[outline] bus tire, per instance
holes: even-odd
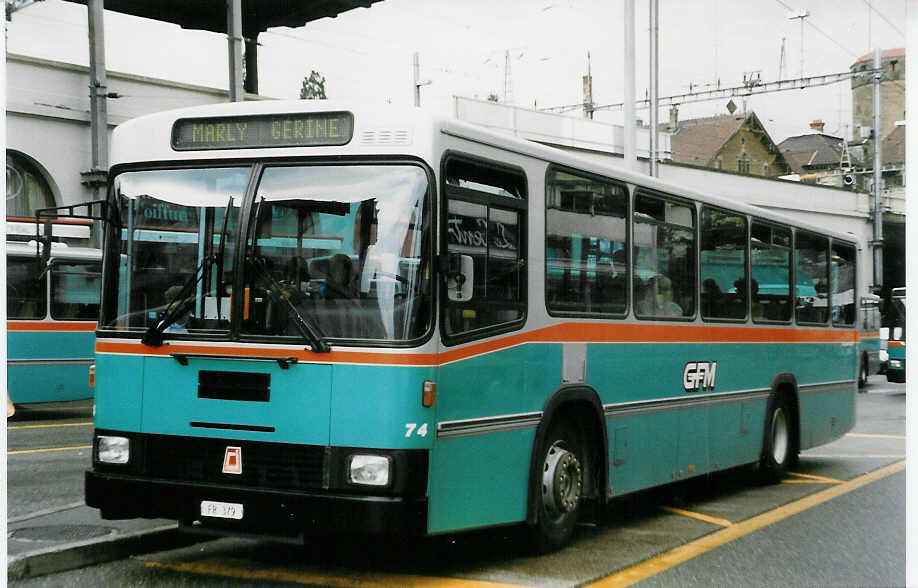
[[[573,533],[578,517],[583,490],[584,472],[586,467],[584,446],[581,435],[565,418],[551,423],[539,450],[539,462],[541,466],[533,483],[538,485],[534,494],[536,502],[536,520],[529,528],[530,539],[535,550],[541,554],[555,551],[566,545]]]
[[[866,386],[868,375],[868,359],[866,355],[862,355],[861,359],[859,363],[858,380],[858,387],[859,391],[863,392],[863,388]]]
[[[787,469],[796,457],[797,453],[795,436],[792,429],[794,421],[791,407],[785,395],[778,393],[769,401],[764,433],[763,451],[760,460],[759,469],[763,482],[770,483],[777,483],[786,475]]]

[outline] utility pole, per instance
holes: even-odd
[[[504,102],[509,105],[513,105],[512,92],[511,65],[510,51],[506,49],[505,54],[504,77]]]
[[[786,37],[781,37],[781,44],[779,61],[778,74],[778,79],[783,80],[785,75],[786,67]]]
[[[808,9],[801,9],[797,11],[789,13],[787,18],[790,20],[799,19],[800,23],[800,72],[799,77],[804,78],[804,21],[809,15]]]
[[[874,263],[874,280],[873,289],[878,294],[883,285],[883,218],[881,206],[882,178],[882,145],[881,114],[881,83],[883,74],[880,49],[875,47],[873,59],[873,140],[874,146],[873,169],[873,208],[874,238],[872,242]]]
[[[229,87],[230,101],[234,102],[244,100],[242,64],[242,47],[243,43],[242,26],[242,15],[241,0],[226,0],[227,20],[228,57],[229,65]]]
[[[657,177],[659,173],[657,163],[658,153],[658,101],[659,67],[659,0],[650,0],[650,83],[649,102],[650,110],[649,149],[650,165],[649,169],[651,177]]]
[[[591,66],[590,59],[590,54],[588,51],[587,58],[588,70],[586,76],[583,76],[583,106],[584,118],[589,119],[593,119],[593,109],[592,86]]]
[[[623,34],[624,78],[624,162],[627,169],[637,172],[635,112],[635,0],[624,0],[624,30]]]

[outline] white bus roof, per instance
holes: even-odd
[[[137,118],[119,125],[114,132],[111,144],[111,162],[113,166],[132,163],[246,159],[270,157],[288,157],[348,155],[407,155],[419,157],[437,169],[438,162],[429,160],[435,156],[434,147],[440,133],[479,144],[498,148],[653,189],[746,213],[768,220],[820,233],[863,246],[855,235],[827,230],[792,217],[726,198],[702,193],[612,165],[605,165],[569,152],[493,131],[477,125],[453,119],[432,117],[422,109],[384,104],[365,106],[327,100],[268,100],[207,105],[160,112]],[[173,126],[179,120],[247,116],[289,115],[336,112],[353,113],[353,138],[345,145],[278,146],[267,148],[216,148],[212,146],[206,149],[173,148]]]

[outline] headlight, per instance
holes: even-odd
[[[130,455],[130,444],[128,438],[116,436],[98,436],[98,459],[101,463],[124,464],[128,463]]]
[[[902,362],[899,360],[895,359],[891,359],[890,361],[889,359],[889,367],[894,368],[902,368]]]
[[[353,484],[376,486],[388,486],[390,477],[391,463],[388,457],[376,455],[353,455],[349,457],[348,477],[348,481]]]
[[[880,350],[878,356],[879,354],[879,359],[882,363],[888,360],[888,352],[885,350]]]

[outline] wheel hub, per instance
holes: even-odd
[[[778,408],[773,415],[772,428],[772,439],[773,457],[776,463],[783,464],[786,458],[789,444],[789,433],[787,421],[784,409]]]
[[[543,469],[542,490],[543,504],[550,515],[556,517],[574,511],[578,503],[582,486],[582,470],[580,462],[575,455],[562,447],[559,443],[554,443],[547,453]]]

